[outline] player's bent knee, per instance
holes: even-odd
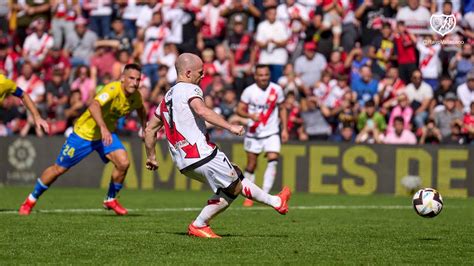
[[[123,171],[127,171],[130,165],[130,160],[129,162],[128,158],[124,158],[120,160],[119,160],[115,163],[115,167],[116,166],[118,170]]]
[[[68,170],[68,168],[65,168],[56,164],[55,163],[52,167],[52,168],[54,175],[55,176],[59,176],[67,172]]]

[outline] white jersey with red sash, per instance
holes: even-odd
[[[201,161],[212,155],[217,145],[210,142],[205,123],[203,119],[193,113],[189,104],[192,99],[197,98],[203,99],[203,93],[200,87],[189,83],[176,83],[166,94],[159,106],[155,111],[155,115],[163,121],[166,137],[169,145],[169,149],[173,160],[180,170],[197,164]]]
[[[431,46],[426,46],[418,42],[417,47],[420,53],[420,69],[422,73],[423,78],[438,78],[441,68],[441,62],[439,58],[439,54],[441,50],[441,44],[435,44]]]
[[[254,83],[243,91],[240,101],[248,105],[248,114],[258,114],[260,118],[259,121],[255,122],[249,119],[247,133],[246,132],[247,137],[258,138],[264,138],[278,133],[280,123],[278,105],[283,103],[285,97],[282,88],[277,84],[270,82],[267,88],[263,90]]]
[[[28,36],[25,40],[23,47],[27,55],[29,60],[35,63],[39,61],[44,59],[50,48],[52,48],[54,42],[53,37],[44,32],[40,37],[35,33]]]
[[[160,27],[155,26],[149,27],[145,32],[145,44],[144,51],[141,57],[141,64],[154,64],[158,63],[159,58],[164,55],[164,45],[170,35],[170,29],[165,25],[158,26]]]

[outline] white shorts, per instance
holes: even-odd
[[[218,189],[223,189],[229,187],[232,183],[238,179],[237,173],[224,153],[218,150],[214,158],[202,165],[194,169],[187,170],[182,172],[186,176],[194,179],[203,183],[208,183],[214,193],[217,193]]]
[[[275,134],[265,138],[258,139],[254,138],[246,137],[244,139],[244,150],[251,153],[258,154],[262,153],[263,150],[266,153],[271,152],[280,153],[281,146],[281,142],[279,134]]]

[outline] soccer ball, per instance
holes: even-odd
[[[438,191],[434,189],[430,188],[424,188],[419,190],[414,194],[412,202],[416,213],[421,216],[427,218],[431,218],[437,216],[441,211],[443,207],[443,202],[442,197]]]

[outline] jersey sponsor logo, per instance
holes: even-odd
[[[101,102],[106,102],[110,97],[111,96],[107,93],[103,93],[99,95],[98,98]]]

